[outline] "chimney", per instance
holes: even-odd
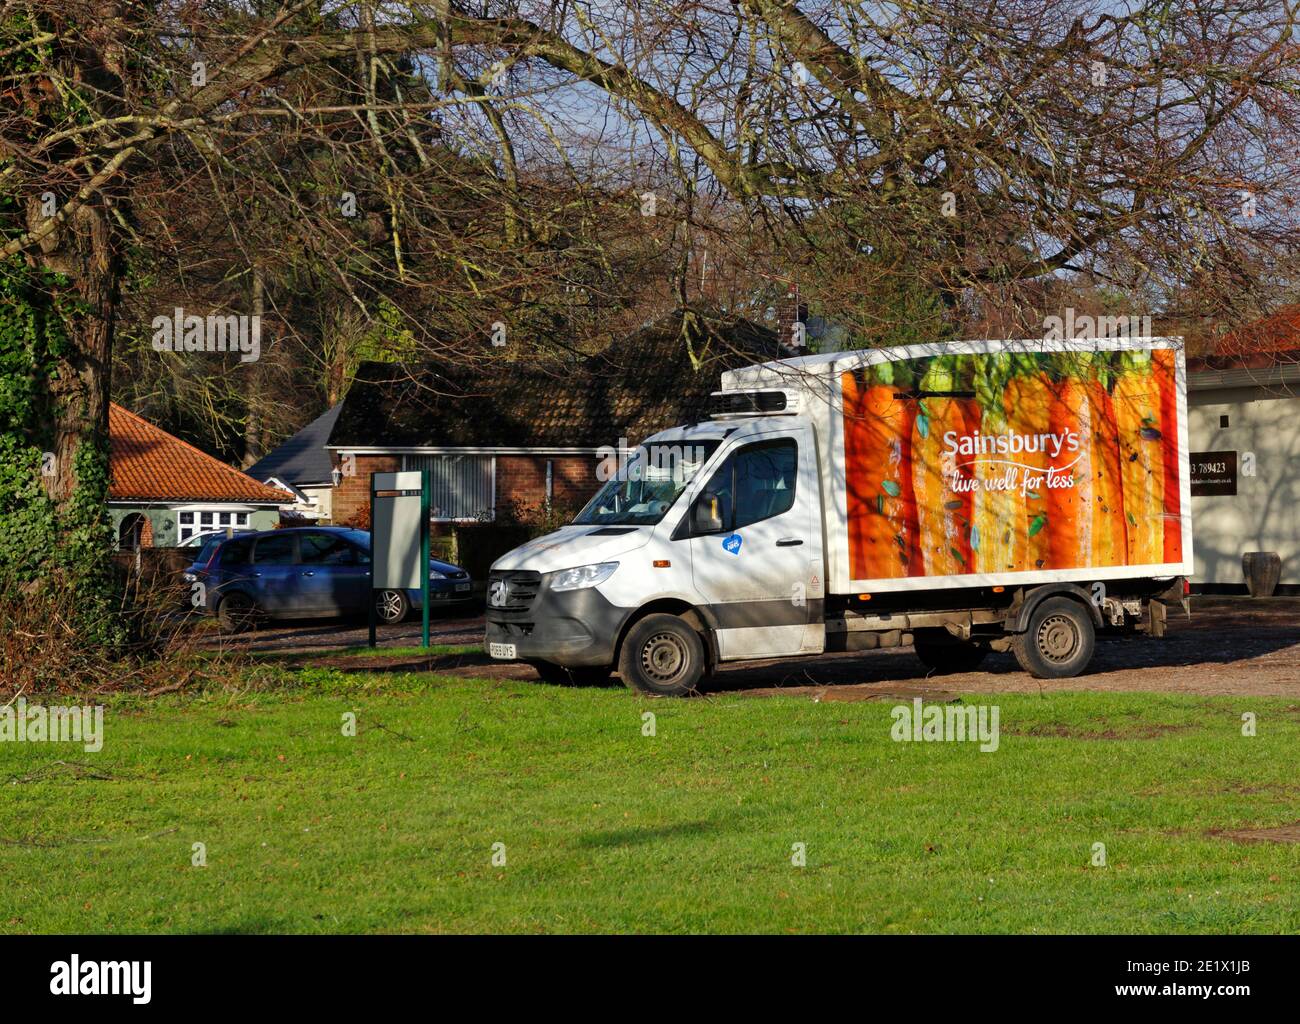
[[[800,303],[798,285],[790,284],[776,304],[778,343],[778,359],[808,354],[805,325],[807,316],[807,308]]]

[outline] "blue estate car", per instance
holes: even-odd
[[[258,619],[334,616],[364,614],[370,587],[370,533],[342,527],[305,527],[246,533],[205,545],[184,576],[188,583],[204,583],[202,607],[207,614],[216,614],[225,630],[236,631],[251,627]],[[456,566],[430,558],[430,608],[472,599],[472,583],[468,573]],[[373,593],[380,622],[399,623],[413,608],[420,608],[420,590],[380,590]]]

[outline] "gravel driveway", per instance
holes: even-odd
[[[1173,692],[1210,695],[1300,696],[1300,598],[1195,598],[1191,620],[1171,613],[1169,636],[1161,640],[1141,639],[1100,643],[1089,674],[1061,683],[1045,683],[1022,673],[1010,655],[991,655],[979,672],[928,678],[910,648],[776,661],[752,662],[724,667],[710,682],[706,692],[738,692],[758,696],[781,692],[803,692],[816,699],[871,699],[873,695],[896,694],[900,683],[921,692],[1037,692],[1052,687],[1076,690]],[[234,649],[296,653],[294,661],[364,671],[436,671],[482,678],[535,678],[532,669],[521,664],[493,662],[480,653],[461,655],[375,655],[362,659],[338,654],[339,649],[367,643],[366,624],[326,621],[280,626],[218,641]],[[439,645],[482,644],[482,614],[435,618],[431,624],[431,643]],[[379,629],[380,647],[419,646],[421,626],[418,620]]]

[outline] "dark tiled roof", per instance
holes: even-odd
[[[112,501],[205,501],[253,503],[287,503],[291,498],[285,491],[266,486],[115,404],[109,406],[111,480],[108,499]]]
[[[331,480],[332,462],[325,447],[344,404],[340,402],[307,425],[248,469],[245,473],[257,480],[265,481],[273,477],[291,485],[329,484]]]
[[[721,371],[776,357],[776,333],[740,318],[698,312],[688,333],[683,336],[680,310],[608,346],[598,354],[565,367],[527,368],[504,362],[470,368],[447,364],[427,364],[416,367],[378,363],[362,364],[328,443],[344,447],[425,447],[548,448],[614,446],[622,437],[633,443],[660,429],[705,417],[709,393],[718,389]]]

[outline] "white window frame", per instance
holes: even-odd
[[[251,515],[257,510],[254,506],[242,505],[231,505],[193,504],[173,508],[177,536],[176,543],[180,544],[199,533],[223,529],[250,529]],[[213,522],[206,524],[201,523],[202,513],[210,513],[213,517]],[[221,515],[229,515],[234,521],[227,523],[220,523]],[[190,515],[191,523],[182,523],[182,515]],[[237,520],[242,516],[244,520],[242,523]]]

